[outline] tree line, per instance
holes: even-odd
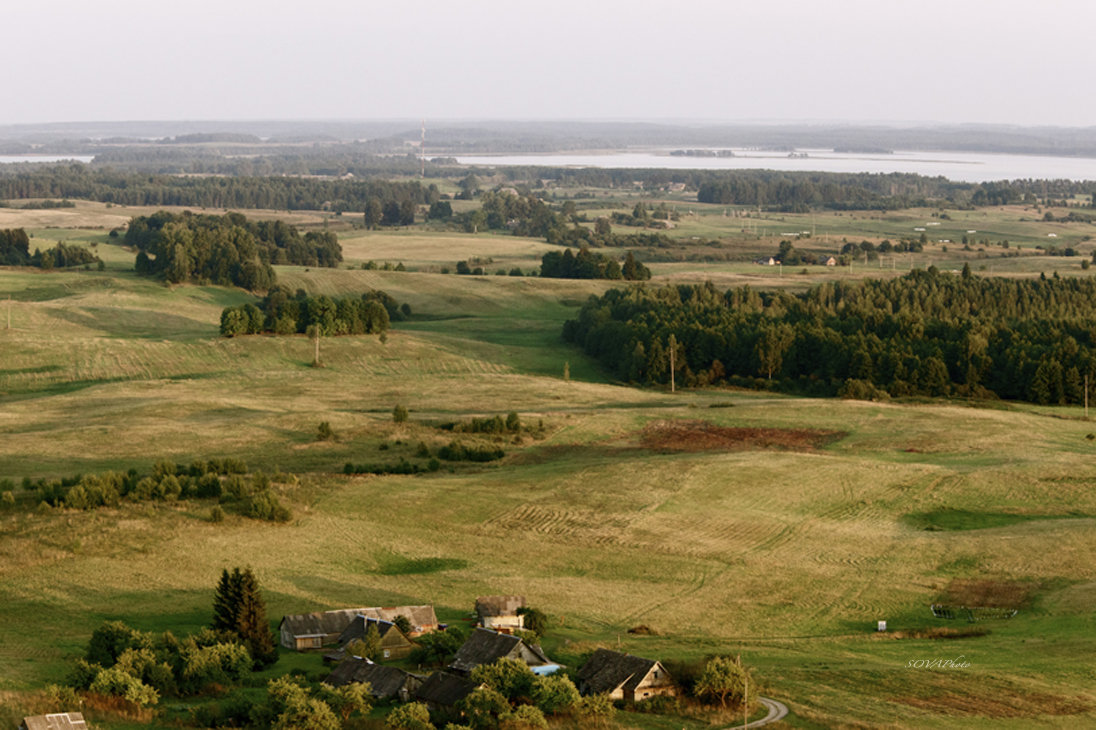
[[[29,250],[30,239],[24,229],[0,229],[0,266],[22,266],[37,267],[47,270],[95,263],[103,264],[99,257],[86,248],[58,241],[55,247],[42,251],[36,248],[32,255]]]
[[[778,388],[822,395],[883,396],[909,395],[995,397],[1051,404],[1083,402],[1085,376],[1096,372],[1096,322],[1093,318],[1096,280],[1050,277],[1031,281],[973,277],[967,266],[961,275],[942,274],[931,267],[893,280],[822,284],[802,294],[756,291],[746,287],[719,292],[710,284],[632,288],[590,298],[576,318],[565,323],[563,337],[599,360],[622,380],[643,383],[668,383],[672,361],[678,379],[692,385],[731,383]]]
[[[295,227],[280,221],[249,221],[240,213],[229,213],[222,216],[161,211],[149,216],[131,218],[124,242],[138,250],[135,266],[138,273],[161,278],[170,283],[192,282],[239,286],[251,290],[266,290],[277,280],[271,264],[287,264],[334,267],[342,260],[342,251],[335,234],[329,231],[311,231],[302,236]]]
[[[384,291],[372,290],[361,295],[333,298],[327,295],[309,296],[302,288],[294,292],[282,285],[273,285],[257,305],[252,302],[222,310],[220,332],[225,337],[264,333],[283,334],[306,333],[314,326],[318,336],[382,334],[389,329],[391,321],[404,319],[411,315],[411,308],[406,303],[402,305]]]
[[[603,254],[591,251],[585,247],[581,247],[576,255],[569,247],[562,252],[552,251],[545,253],[542,257],[540,273],[541,277],[576,279],[602,279],[640,281],[650,279],[651,273],[648,268],[636,260],[632,252],[628,251],[622,264]]]

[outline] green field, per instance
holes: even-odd
[[[98,229],[40,229],[35,238],[96,242],[107,271],[0,270],[0,478],[48,477],[234,455],[256,469],[298,475],[276,485],[295,516],[284,526],[231,517],[219,525],[206,520],[212,502],[145,503],[89,512],[20,509],[0,511],[0,701],[17,704],[30,692],[63,679],[93,630],[107,618],[183,635],[209,622],[212,588],[223,567],[250,565],[262,582],[271,616],[346,606],[433,602],[444,621],[467,618],[477,594],[521,593],[553,619],[546,650],[565,661],[600,643],[663,659],[741,653],[768,695],[789,705],[791,727],[1073,727],[1096,724],[1096,561],[1096,440],[1080,409],[955,402],[875,403],[796,398],[733,390],[669,392],[615,384],[591,361],[559,340],[561,323],[610,283],[430,273],[472,255],[495,260],[489,267],[535,267],[547,244],[534,240],[422,230],[344,235],[347,266],[331,270],[279,268],[280,281],[316,293],[345,294],[380,287],[415,312],[382,342],[372,337],[327,338],[320,343],[324,368],[310,368],[311,343],[303,337],[218,338],[220,309],[251,300],[240,290],[195,286],[165,287],[128,272],[133,257]],[[439,422],[512,412],[543,431],[505,440],[503,461],[417,476],[342,476],[343,463],[388,461],[452,439]],[[929,608],[959,581],[987,581],[1025,594],[1017,617],[977,623],[986,635],[945,639],[907,638],[968,623],[934,618]],[[656,280],[713,279],[718,285],[797,286],[864,271],[775,275],[743,261],[652,263]],[[790,441],[749,449],[726,443],[683,451],[697,425],[837,432],[815,445]],[[1034,256],[998,259],[1027,274],[1080,260]],[[971,665],[962,669],[914,669],[912,661],[962,657]],[[406,263],[409,273],[359,269],[368,260]],[[900,221],[862,220],[885,236]],[[410,423],[392,424],[395,404],[410,408]],[[335,441],[316,440],[320,421],[332,424]],[[624,718],[623,725],[662,727],[655,720]],[[626,633],[642,623],[658,632],[652,637]],[[887,620],[890,632],[877,636],[876,621]],[[756,243],[728,241],[729,252]]]

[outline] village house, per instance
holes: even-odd
[[[339,646],[345,650],[350,643],[354,641],[363,640],[371,627],[376,627],[380,638],[381,657],[385,659],[406,657],[412,650],[414,645],[393,622],[371,618],[358,614],[338,639]]]
[[[677,692],[676,685],[660,662],[606,649],[598,649],[580,669],[577,675],[579,692],[584,695],[607,694],[610,699],[634,702],[660,695],[674,696]]]
[[[88,727],[81,712],[71,712],[69,713],[55,713],[43,715],[24,717],[18,730],[84,730]]]
[[[524,629],[524,618],[518,611],[526,607],[524,596],[484,596],[476,599],[475,610],[477,617],[478,625],[484,628],[511,634],[514,629]]]
[[[280,644],[286,648],[300,650],[317,649],[339,643],[339,638],[358,615],[385,621],[394,622],[398,616],[407,617],[412,629],[407,635],[409,639],[438,629],[438,624],[433,607],[428,605],[414,606],[353,608],[314,613],[284,616],[279,625]]]
[[[477,665],[490,664],[502,658],[508,658],[521,661],[532,668],[552,664],[538,645],[526,643],[516,636],[481,628],[477,628],[455,654],[448,668],[459,674],[468,675]]]
[[[395,699],[406,702],[423,683],[424,677],[410,673],[395,667],[377,664],[366,659],[354,657],[345,660],[336,667],[325,681],[329,685],[336,687],[354,683],[364,683],[369,685],[371,696],[380,699]]]
[[[447,672],[439,671],[429,676],[412,694],[414,700],[425,703],[432,712],[451,712],[456,704],[482,685],[468,678]]]

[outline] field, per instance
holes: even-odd
[[[63,678],[93,629],[108,618],[183,635],[209,622],[213,586],[222,568],[250,564],[262,582],[270,616],[347,606],[431,601],[445,621],[467,618],[477,594],[521,593],[553,620],[546,650],[565,661],[598,644],[668,659],[740,653],[767,695],[788,703],[790,727],[1072,727],[1096,723],[1096,617],[1096,506],[1093,425],[1079,410],[1002,403],[833,401],[724,390],[670,392],[621,386],[558,338],[562,322],[609,283],[432,273],[465,257],[492,258],[489,268],[534,268],[547,245],[533,240],[421,230],[344,234],[347,265],[337,270],[278,269],[288,286],[337,295],[380,287],[414,310],[387,338],[329,338],[321,341],[323,368],[310,368],[311,344],[302,337],[219,338],[220,309],[251,299],[242,291],[200,286],[165,287],[128,272],[133,256],[93,225],[53,230],[40,220],[36,238],[95,242],[107,271],[0,270],[0,479],[65,475],[232,455],[263,471],[291,473],[277,487],[295,515],[288,525],[270,525],[232,516],[218,525],[207,520],[211,502],[147,503],[91,512],[0,510],[0,698],[15,704],[27,693]],[[503,461],[417,476],[343,476],[343,463],[389,461],[451,440],[438,423],[516,411],[531,432],[502,441]],[[655,279],[797,287],[834,277],[864,274],[813,267],[806,277],[735,261],[652,263]],[[933,617],[930,603],[1015,605],[1015,618],[970,623]],[[1078,266],[1078,257],[986,258],[1023,274]],[[413,272],[361,270],[366,261],[403,261]],[[754,244],[775,250],[779,237],[728,243],[734,253]],[[967,668],[924,668],[923,661],[961,658]],[[329,421],[337,439],[317,441],[319,422]],[[397,403],[411,410],[408,424],[391,423]],[[651,718],[628,716],[622,724],[656,728]],[[954,263],[977,262],[977,252],[955,252]],[[639,637],[626,631],[642,623],[657,633]],[[862,228],[833,232],[858,242]],[[885,219],[878,235],[906,223]]]

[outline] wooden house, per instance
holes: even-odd
[[[606,649],[598,649],[580,669],[577,675],[579,692],[584,695],[608,694],[610,699],[634,702],[660,695],[674,696],[677,692],[676,685],[660,662]]]
[[[438,629],[438,623],[432,605],[410,606],[353,608],[314,613],[284,616],[279,625],[280,644],[286,648],[300,650],[317,649],[339,643],[339,637],[359,615],[390,622],[394,622],[399,615],[406,617],[412,629],[407,636],[412,638]]]
[[[18,730],[86,730],[87,725],[81,712],[70,712],[68,713],[56,713],[34,716],[25,716]]]
[[[538,645],[526,643],[516,636],[478,627],[456,653],[449,666],[450,670],[462,675],[468,675],[477,665],[490,664],[504,657],[521,661],[530,667],[534,667],[553,664]]]
[[[339,636],[338,644],[345,650],[351,642],[363,640],[369,630],[374,627],[377,629],[381,643],[381,658],[388,659],[406,657],[415,646],[393,622],[376,619],[359,614]]]
[[[523,596],[483,596],[476,599],[475,610],[478,625],[484,628],[511,634],[514,629],[524,629],[524,620],[519,610],[525,608],[525,600]]]
[[[368,683],[372,696],[379,699],[394,699],[405,702],[409,700],[413,694],[423,683],[424,677],[404,671],[395,667],[377,664],[366,659],[352,657],[341,662],[330,674],[325,683],[336,687],[354,683]]]

